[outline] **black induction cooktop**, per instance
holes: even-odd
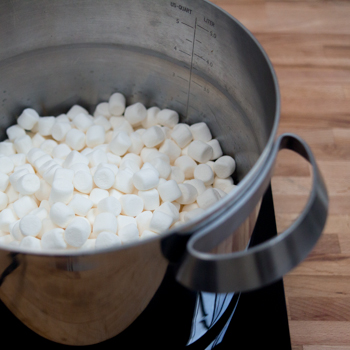
[[[142,348],[155,349],[214,349],[218,350],[229,349],[260,349],[265,345],[269,349],[290,350],[291,346],[284,291],[282,280],[263,288],[252,292],[219,294],[209,293],[197,293],[187,289],[175,281],[175,266],[170,265],[160,287],[148,306],[140,316],[124,331],[117,336],[99,344],[87,346],[96,349],[138,349]],[[4,342],[7,336],[13,347],[31,344],[49,349],[61,349],[69,347],[52,342],[36,334],[23,324],[0,301],[1,328]],[[277,234],[272,194],[270,187],[264,196],[255,229],[250,242],[251,247],[272,237]]]

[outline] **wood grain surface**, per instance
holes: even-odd
[[[295,0],[287,1],[216,0],[215,3],[234,16],[253,33],[265,49],[273,64],[279,80],[282,103],[281,119],[279,132],[293,132],[304,138],[313,150],[326,183],[330,199],[329,216],[323,236],[313,251],[303,263],[284,278],[290,330],[293,350],[350,350],[350,1]],[[309,165],[291,152],[283,151],[279,156],[272,184],[279,232],[286,228],[298,215],[306,202],[311,185]]]

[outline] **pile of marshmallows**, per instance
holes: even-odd
[[[8,139],[0,143],[0,245],[6,244],[33,250],[92,249],[124,244],[156,236],[171,228],[194,218],[235,188],[231,176],[235,169],[235,160],[229,156],[224,156],[218,141],[213,139],[207,125],[202,122],[190,126],[179,122],[179,114],[172,110],[153,107],[146,109],[140,102],[126,107],[125,96],[115,92],[108,101],[98,104],[93,117],[80,105],[75,105],[66,113],[56,117],[50,116],[40,117],[34,109],[26,108],[18,118],[17,123],[6,130]]]

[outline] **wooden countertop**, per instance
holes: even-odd
[[[268,54],[276,70],[280,86],[282,101],[282,109],[279,133],[286,131],[296,133],[305,139],[313,150],[326,183],[330,198],[329,216],[323,236],[311,254],[303,263],[284,278],[290,329],[293,350],[350,350],[350,132],[350,1],[296,0],[292,1],[236,0],[216,0],[212,1],[230,13],[245,25],[258,39]],[[306,201],[310,186],[310,170],[308,164],[293,154],[281,153],[272,182],[278,228],[280,232],[298,215]]]

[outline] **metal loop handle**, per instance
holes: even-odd
[[[176,278],[182,284],[192,289],[211,292],[221,292],[246,291],[262,287],[279,279],[302,261],[310,253],[320,236],[325,225],[328,209],[328,197],[325,185],[313,155],[308,145],[301,138],[292,134],[283,134],[277,140],[273,148],[270,162],[261,176],[261,180],[256,183],[258,196],[267,186],[265,179],[270,180],[278,151],[282,149],[289,149],[294,151],[310,162],[313,170],[312,179],[312,188],[306,206],[296,221],[281,234],[263,243],[246,250],[227,254],[217,255],[206,253],[216,246],[219,241],[225,239],[228,233],[224,231],[225,223],[252,208],[252,201],[250,197],[233,212],[228,210],[219,224],[214,222],[192,236],[187,243],[187,252],[178,270]],[[237,226],[229,232],[234,232]]]

